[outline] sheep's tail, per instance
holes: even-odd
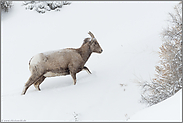
[[[32,74],[32,70],[30,64],[33,57],[29,60],[29,69],[31,72]]]
[[[29,66],[30,64],[30,63],[33,57],[29,60]]]

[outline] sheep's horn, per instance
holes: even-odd
[[[91,40],[92,42],[93,38],[95,38],[93,34],[89,31],[89,33],[88,33],[91,37],[92,38]]]

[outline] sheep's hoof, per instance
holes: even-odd
[[[41,91],[41,89],[39,88],[36,89],[39,91]]]
[[[25,95],[26,94],[22,92],[21,95]]]
[[[21,94],[21,95],[25,95],[26,91],[26,87],[25,86]]]

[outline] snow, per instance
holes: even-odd
[[[140,89],[138,85],[138,80],[143,80],[150,81],[154,76],[154,66],[158,64],[159,59],[158,54],[158,49],[162,42],[159,36],[162,30],[166,26],[166,21],[168,14],[178,2],[129,2],[125,1],[119,2],[93,1],[85,2],[72,2],[71,5],[65,6],[59,11],[53,11],[42,14],[32,11],[27,10],[22,6],[22,2],[13,2],[14,5],[9,13],[2,13],[1,20],[1,45],[1,62],[1,117],[2,121],[39,121],[43,122],[47,121],[51,122],[56,121],[60,122],[65,121],[125,121],[133,116],[137,112],[147,107],[140,103]],[[32,86],[28,89],[26,94],[22,97],[21,93],[23,88],[30,75],[28,64],[31,57],[41,52],[52,51],[69,47],[74,48],[80,47],[86,37],[90,37],[88,34],[89,30],[93,33],[103,50],[102,54],[93,53],[86,64],[92,73],[91,75],[83,71],[77,74],[77,83],[73,86],[73,81],[71,76],[65,76],[50,78],[46,78],[41,85],[41,91],[38,91]],[[119,85],[124,84],[125,86]]]
[[[145,109],[138,112],[129,119],[128,121],[133,122],[133,121],[144,122],[155,122],[159,121],[168,122],[182,122],[182,89],[181,89],[173,96],[157,104]]]

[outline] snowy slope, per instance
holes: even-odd
[[[162,122],[160,121],[167,122],[182,122],[182,90],[180,90],[173,96],[157,104],[143,110],[138,112],[129,119],[128,121],[133,122],[133,121],[144,122]]]
[[[154,75],[154,67],[159,61],[157,50],[161,44],[161,39],[158,37],[162,29],[166,24],[168,14],[178,2],[72,2],[71,5],[63,7],[60,12],[47,12],[43,15],[33,11],[28,11],[21,6],[21,2],[14,2],[14,6],[11,11],[7,14],[2,13],[1,26],[1,73],[1,117],[2,121],[8,120],[43,121],[124,121],[138,111],[146,107],[139,103],[140,95],[137,80],[145,80],[149,81]],[[30,75],[28,68],[28,63],[31,57],[36,54],[42,52],[70,47],[76,48],[81,46],[84,38],[89,37],[88,31],[92,31],[103,49],[103,54],[92,54],[86,65],[93,73],[89,75],[84,71],[77,74],[77,83],[74,87],[71,76],[48,78],[41,85],[41,92],[38,92],[32,85],[28,90],[25,96],[20,95],[24,85],[28,79]],[[125,84],[123,87],[119,84]]]

